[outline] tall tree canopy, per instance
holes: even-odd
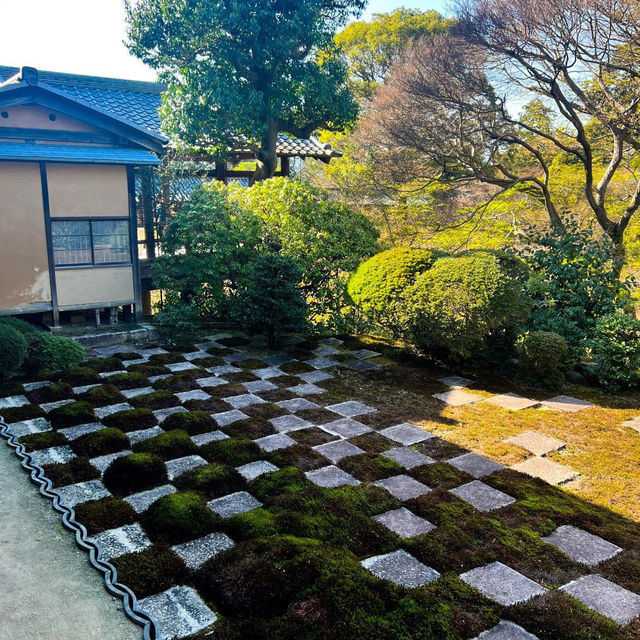
[[[157,70],[168,87],[164,97],[163,115],[165,128],[185,144],[199,147],[221,156],[231,148],[245,146],[255,151],[258,165],[255,180],[271,177],[277,168],[276,145],[278,133],[283,132],[306,138],[318,127],[339,128],[353,121],[357,115],[357,106],[347,85],[347,70],[333,39],[336,31],[365,6],[366,0],[125,0],[128,25],[128,46],[132,53]]]
[[[437,12],[432,10],[424,12],[416,9],[399,8],[389,13],[375,14],[370,22],[354,21],[336,35],[335,39],[348,63],[353,88],[359,97],[370,98],[378,84],[383,81],[397,57],[413,42],[421,38],[446,32],[453,25],[453,20],[444,18]]]
[[[406,175],[425,182],[438,181],[456,185],[482,183],[492,186],[496,195],[514,189],[536,198],[544,207],[553,226],[562,230],[564,213],[551,187],[552,165],[560,159],[579,169],[583,198],[595,220],[620,249],[628,225],[640,207],[640,97],[640,11],[637,3],[626,0],[461,0],[453,32],[415,45],[378,93],[361,129],[361,138],[371,152]],[[538,101],[526,109],[521,109],[522,97],[536,96]]]

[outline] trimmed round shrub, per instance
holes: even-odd
[[[85,526],[89,535],[94,535],[106,530],[120,527],[124,525],[134,523],[137,519],[137,515],[133,508],[125,501],[117,497],[107,497],[99,500],[92,500],[78,504],[74,508],[77,520]]]
[[[187,411],[189,412],[176,413],[169,416],[162,422],[162,428],[167,431],[176,430],[182,430],[191,435],[195,435],[211,431],[217,429],[217,424],[210,415],[202,411]]]
[[[133,447],[134,451],[155,454],[164,460],[168,460],[185,456],[190,455],[196,452],[197,448],[186,432],[179,430],[170,431],[137,443]]]
[[[399,337],[402,333],[403,319],[402,301],[404,292],[412,285],[418,275],[429,270],[437,258],[442,257],[442,253],[425,249],[398,247],[380,253],[361,264],[349,280],[348,291],[350,296],[367,320]]]
[[[56,371],[65,371],[73,368],[79,366],[85,356],[85,352],[82,346],[75,341],[64,337],[42,332],[38,334],[39,346],[40,351],[37,358],[39,367],[47,370]]]
[[[94,421],[95,417],[93,408],[87,401],[76,401],[57,408],[48,413],[47,417],[54,428],[63,428]]]
[[[167,474],[164,462],[159,456],[148,453],[136,453],[115,459],[104,472],[103,481],[106,487],[115,495],[126,495],[149,489],[167,482]]]
[[[118,429],[108,427],[98,431],[86,434],[75,440],[71,444],[74,451],[79,455],[91,458],[121,451],[128,449],[129,445],[129,441],[125,434]]]
[[[112,427],[117,428],[125,432],[141,430],[153,427],[158,422],[150,409],[142,408],[134,408],[117,412],[109,415],[102,419],[103,424],[108,427]]]
[[[594,359],[596,364],[595,371],[601,384],[612,389],[637,386],[640,380],[640,321],[632,316],[619,313],[614,313],[602,317],[596,323],[594,337],[591,344]]]
[[[165,542],[171,544],[177,544],[203,536],[212,531],[218,519],[197,493],[190,492],[172,494],[161,498],[152,504],[142,517],[141,521],[150,538],[156,542]]]
[[[22,335],[26,337],[36,335],[42,333],[39,329],[27,321],[16,317],[6,317],[0,319],[0,326],[8,326],[16,330]]]
[[[7,377],[16,372],[21,368],[27,355],[28,347],[28,342],[21,333],[11,326],[4,324],[0,326],[0,376]]]
[[[566,340],[561,336],[553,332],[539,331],[534,331],[523,334],[516,344],[515,349],[520,362],[521,370],[524,377],[532,379],[545,386],[556,387],[560,385],[564,377],[563,372],[567,364],[568,348]]]
[[[486,352],[490,344],[505,341],[513,343],[517,330],[530,314],[530,304],[519,279],[513,277],[513,264],[504,264],[500,257],[488,252],[475,251],[456,257],[441,258],[434,263],[431,269],[419,275],[414,283],[405,293],[403,306],[408,318],[410,339],[419,351],[448,359],[467,359],[474,355]]]

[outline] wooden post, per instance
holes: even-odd
[[[289,156],[281,156],[280,160],[281,172],[282,176],[286,177],[290,177],[290,160]]]

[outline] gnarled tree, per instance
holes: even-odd
[[[563,230],[563,215],[549,183],[554,159],[561,154],[580,168],[584,198],[601,228],[621,251],[625,231],[640,206],[640,177],[635,175],[640,155],[640,11],[638,3],[625,0],[463,0],[457,10],[458,21],[451,33],[415,46],[393,70],[390,80],[378,91],[359,134],[369,156],[393,165],[396,171],[427,184],[436,181],[458,185],[481,183],[492,185],[495,194],[517,189],[538,199],[544,206],[552,225]],[[523,99],[537,98],[536,108],[521,109]]]

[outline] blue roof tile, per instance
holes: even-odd
[[[160,159],[153,153],[139,149],[72,145],[54,145],[4,142],[0,142],[0,160],[17,161],[52,161],[89,164],[93,163],[98,164],[156,165],[161,163]]]

